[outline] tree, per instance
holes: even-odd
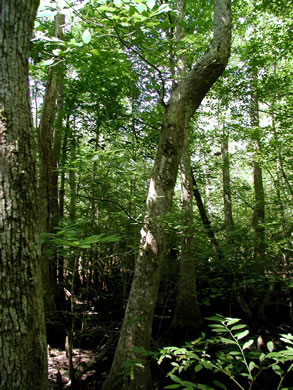
[[[38,203],[36,161],[36,147],[29,104],[28,85],[28,58],[30,47],[30,42],[36,11],[39,3],[37,0],[19,1],[12,0],[8,1],[0,0],[0,37],[1,55],[0,78],[0,213],[0,303],[1,320],[0,346],[0,386],[2,390],[21,389],[48,389],[47,379],[46,339],[40,268],[40,244],[38,224]]]
[[[181,220],[182,226],[180,252],[180,265],[179,280],[177,290],[176,305],[173,318],[170,327],[170,331],[175,335],[177,341],[180,340],[183,342],[188,339],[196,337],[200,332],[202,325],[202,320],[197,296],[195,270],[195,255],[193,220],[193,186],[189,146],[189,139],[188,122],[184,131],[185,135],[180,162],[181,200]],[[184,34],[184,30],[182,26],[184,19],[184,0],[176,0],[177,13],[175,21],[176,37],[176,43],[179,43]],[[177,55],[177,71],[179,79],[183,79],[186,75],[186,61],[185,54]]]
[[[142,357],[142,349],[148,350],[150,346],[153,314],[156,302],[160,278],[160,272],[165,251],[165,234],[164,219],[171,206],[178,168],[183,146],[185,127],[211,87],[224,71],[230,52],[231,18],[230,1],[222,0],[216,0],[214,10],[214,36],[210,48],[172,92],[166,108],[161,130],[158,148],[149,187],[147,202],[147,208],[144,227],[141,231],[141,244],[135,267],[135,271],[121,332],[112,367],[109,375],[103,386],[103,390],[109,389],[113,390],[123,387],[129,389],[148,389],[152,388],[149,365]],[[133,363],[134,374],[131,379],[124,381],[122,376],[125,371],[125,362]]]
[[[63,103],[61,100],[63,96],[64,72],[62,63],[53,67],[49,71],[39,128],[39,155],[40,175],[39,182],[40,204],[40,227],[42,233],[53,233],[59,221],[58,192],[58,160],[60,155],[61,139],[60,128],[62,125],[62,109]],[[44,300],[47,323],[47,340],[52,346],[52,343],[62,347],[64,345],[65,337],[63,330],[60,326],[60,316],[57,312],[57,308],[61,309],[64,302],[62,294],[63,290],[57,284],[57,256],[48,254],[47,242],[42,247],[43,260],[42,261],[42,272]],[[54,33],[55,37],[61,40],[64,38],[63,29],[65,21],[65,17],[61,14],[57,14],[54,19]],[[54,129],[54,122],[57,114],[57,120],[59,128]],[[55,335],[59,333],[59,340]]]
[[[230,173],[229,150],[229,135],[228,130],[226,130],[224,125],[223,129],[223,133],[221,149],[222,161],[222,167],[223,189],[224,213],[225,220],[226,236],[226,240],[228,245],[233,245],[233,234],[235,230],[234,225],[232,210],[232,200],[230,184]]]
[[[264,194],[263,177],[261,163],[261,142],[259,122],[259,115],[258,100],[255,89],[256,75],[253,74],[252,78],[251,105],[251,110],[250,114],[251,118],[251,125],[253,129],[253,138],[252,140],[254,152],[253,161],[253,178],[255,198],[255,204],[252,224],[254,229],[254,256],[258,263],[262,263],[264,259],[265,249],[265,231],[264,227],[265,217],[265,201]]]

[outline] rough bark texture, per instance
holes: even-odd
[[[224,215],[225,219],[226,239],[228,245],[234,244],[233,243],[234,223],[233,219],[232,208],[232,202],[230,184],[230,171],[229,154],[228,149],[229,141],[228,134],[226,134],[224,129],[221,148],[222,162],[223,193],[224,203]]]
[[[231,13],[229,0],[216,0],[214,16],[214,37],[209,50],[199,61],[187,76],[172,93],[168,104],[162,126],[158,148],[149,187],[147,202],[147,209],[144,227],[141,232],[141,242],[139,254],[136,263],[135,272],[119,340],[111,370],[108,377],[103,386],[103,390],[111,390],[124,388],[129,390],[152,389],[151,379],[149,366],[137,347],[149,350],[150,344],[153,315],[159,286],[161,265],[165,250],[165,232],[164,219],[171,206],[178,168],[183,146],[185,124],[187,123],[211,87],[224,71],[230,53]],[[142,362],[143,366],[133,365],[128,373],[124,365],[128,364]],[[133,375],[129,375],[132,371]]]
[[[29,54],[31,36],[36,12],[39,2],[34,0],[18,1],[14,0],[6,1],[0,0],[0,172],[0,389],[5,390],[43,390],[48,389],[45,327],[40,268],[40,244],[38,224],[38,198],[36,180],[36,148],[29,104],[27,73],[28,69],[27,59]]]

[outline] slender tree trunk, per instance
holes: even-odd
[[[197,336],[199,333],[202,325],[202,321],[197,296],[195,270],[195,255],[194,240],[193,217],[193,186],[191,172],[191,167],[189,149],[189,143],[188,124],[186,124],[183,148],[180,163],[181,195],[182,235],[180,254],[180,269],[175,311],[169,332],[173,339],[182,342]],[[177,13],[175,23],[177,49],[180,48],[179,44],[184,32],[183,28],[184,14],[184,0],[176,0],[176,7]],[[179,80],[186,76],[185,55],[177,55],[177,71]]]
[[[62,62],[55,66],[57,74],[56,112],[56,118],[54,126],[53,148],[52,161],[53,168],[52,175],[52,227],[53,233],[55,228],[59,225],[60,220],[59,193],[60,162],[61,154],[61,148],[63,132],[64,106],[64,74],[65,70],[64,63]],[[54,275],[57,275],[57,308],[63,310],[65,306],[65,298],[63,285],[64,279],[63,271],[64,267],[64,256],[57,253],[53,257],[54,271]],[[57,14],[55,18],[55,34],[60,40],[64,40],[63,28],[65,21],[65,16],[61,14]]]
[[[215,235],[210,221],[205,209],[199,190],[193,173],[191,173],[192,177],[193,187],[193,194],[195,198],[201,219],[204,227],[207,233],[209,240],[214,251],[218,259],[221,260],[223,259],[223,255]]]
[[[233,235],[235,230],[234,225],[232,210],[232,203],[230,183],[230,165],[228,148],[229,142],[229,137],[224,128],[223,133],[221,149],[222,161],[222,167],[223,189],[224,208],[224,212],[226,235],[226,239],[228,246],[233,245],[234,239]]]
[[[194,245],[193,212],[193,185],[191,173],[191,168],[189,150],[188,134],[186,134],[180,163],[181,179],[181,210],[182,220],[181,222],[183,227],[182,232],[182,237],[180,255],[180,270],[176,305],[173,319],[170,328],[171,335],[174,335],[177,341],[183,342],[198,336],[202,327],[202,320],[197,297],[195,270],[195,255],[196,251]]]
[[[14,0],[6,1],[0,0],[0,169],[0,321],[1,325],[0,338],[0,390],[44,390],[48,389],[47,370],[45,326],[40,267],[41,261],[38,219],[38,203],[36,161],[36,147],[29,104],[28,75],[28,59],[34,21],[39,1],[29,0],[20,2]]]
[[[59,218],[58,201],[58,179],[56,166],[58,155],[54,156],[53,151],[53,127],[56,114],[56,105],[58,93],[62,75],[61,69],[55,67],[50,69],[48,77],[39,129],[39,149],[40,171],[39,188],[41,205],[40,224],[42,233],[50,233],[54,232],[55,223],[58,223]],[[47,244],[44,244],[42,248],[43,257],[42,266],[42,272],[45,309],[48,322],[47,330],[48,342],[53,346],[57,342],[56,346],[63,346],[64,338],[59,316],[57,313],[57,308],[56,304],[61,302],[59,298],[60,293],[58,289],[57,280],[57,261],[56,256],[50,256],[47,252]],[[64,24],[64,15],[58,14],[55,17],[55,30],[54,35],[60,39],[63,38],[62,28]],[[58,144],[54,152],[58,152]],[[58,333],[58,337],[54,336]]]
[[[276,166],[277,177],[276,180],[270,172],[269,172],[275,187],[278,203],[277,202],[280,213],[280,220],[282,235],[284,240],[288,242],[289,251],[283,249],[284,264],[288,264],[288,260],[290,256],[290,250],[292,250],[293,246],[292,242],[290,239],[290,227],[289,229],[286,222],[284,202],[282,199],[282,192],[281,187],[282,179],[284,179],[285,183],[290,194],[289,199],[292,201],[287,203],[292,203],[293,197],[293,193],[290,184],[284,171],[283,165],[283,161],[278,134],[278,130],[276,126],[274,111],[275,111],[275,106],[276,96],[274,96],[272,101],[271,112],[272,128],[275,142],[276,152],[277,157]],[[276,71],[275,66],[274,69]]]
[[[231,16],[230,1],[224,0],[216,0],[214,16],[214,37],[209,50],[198,62],[186,77],[178,85],[176,89],[172,91],[163,122],[153,171],[150,181],[147,203],[147,209],[144,227],[141,232],[141,245],[135,268],[135,272],[119,340],[111,370],[107,379],[103,385],[103,390],[126,389],[130,390],[151,389],[152,385],[149,365],[141,353],[141,349],[149,350],[150,346],[153,314],[156,302],[160,278],[160,274],[166,243],[164,219],[171,207],[178,168],[183,146],[185,125],[190,119],[211,87],[224,71],[230,52]],[[136,362],[128,372],[125,365],[130,364]],[[131,374],[126,378],[122,374]]]
[[[68,138],[70,130],[70,115],[68,114],[66,118],[65,132],[64,135],[62,147],[61,160],[60,159],[61,163],[60,162],[61,168],[60,186],[59,195],[59,213],[60,219],[63,219],[64,215],[64,208],[65,188],[65,166],[67,159],[67,154]]]
[[[71,222],[74,222],[76,218],[76,175],[75,168],[74,164],[76,159],[76,140],[74,132],[71,136],[71,160],[72,166],[69,171],[69,177],[70,195],[69,216]]]
[[[251,117],[251,124],[254,129],[253,144],[254,151],[253,170],[253,176],[255,200],[254,213],[253,217],[254,239],[254,255],[255,259],[259,262],[263,262],[264,258],[265,250],[265,231],[264,227],[265,211],[265,204],[263,183],[262,174],[262,170],[260,161],[261,157],[261,152],[259,128],[259,116],[258,101],[255,89],[256,76],[253,75],[252,89],[251,96],[251,109],[250,113]]]

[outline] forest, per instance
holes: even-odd
[[[292,213],[293,195],[292,132],[293,0],[0,0],[0,386],[1,390],[55,390],[68,389],[135,390],[192,389],[211,390],[293,390],[293,226]]]

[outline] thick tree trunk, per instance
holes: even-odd
[[[38,202],[36,164],[36,147],[29,104],[28,79],[28,67],[27,58],[29,54],[31,36],[36,12],[39,2],[34,0],[20,1],[12,0],[8,1],[0,1],[0,166],[0,321],[1,325],[0,340],[0,389],[5,390],[44,390],[48,388],[44,310],[43,306],[40,265],[41,260],[38,222]]]
[[[149,366],[141,350],[149,350],[151,336],[153,315],[156,302],[163,256],[165,252],[165,228],[164,219],[171,206],[178,168],[183,146],[185,125],[190,119],[211,87],[224,71],[230,52],[231,15],[230,1],[224,0],[216,0],[214,16],[214,37],[210,48],[172,93],[168,104],[162,126],[158,148],[150,183],[147,201],[147,210],[144,227],[141,232],[141,242],[139,254],[136,263],[135,272],[119,340],[111,370],[108,377],[103,386],[103,390],[126,389],[152,389],[151,379]]]
[[[233,233],[235,229],[234,224],[232,210],[232,203],[230,183],[230,165],[228,148],[229,142],[229,137],[227,133],[223,129],[223,135],[221,148],[222,162],[222,168],[223,190],[224,208],[224,212],[226,235],[226,239],[228,246],[232,245],[234,241]]]

